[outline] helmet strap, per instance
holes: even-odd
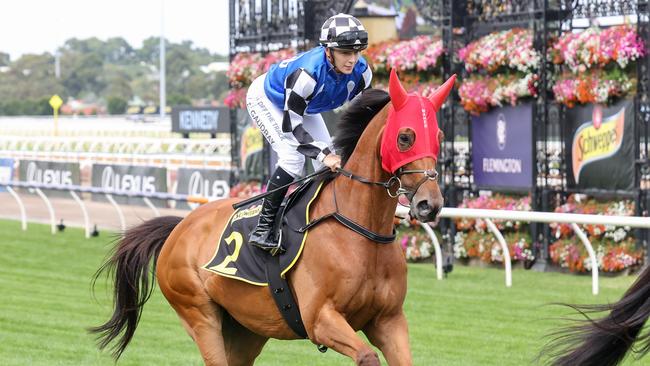
[[[325,50],[325,55],[327,56],[327,60],[332,64],[332,66],[336,72],[337,74],[341,74],[341,72],[336,66],[336,62],[334,59],[334,48],[330,47],[326,47]]]
[[[326,47],[326,56],[328,60],[332,65],[335,72],[339,74],[343,73],[338,69],[336,65],[334,53],[334,49],[331,47]]]

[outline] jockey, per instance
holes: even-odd
[[[247,109],[251,117],[278,156],[276,167],[268,182],[267,191],[290,184],[294,179],[302,176],[305,157],[311,158],[315,171],[326,166],[334,171],[341,166],[341,161],[331,145],[331,137],[320,113],[338,108],[370,86],[373,73],[359,52],[368,46],[368,34],[359,20],[350,15],[340,13],[331,17],[322,25],[319,40],[320,46],[272,66],[267,73],[256,78],[250,87],[246,97]],[[251,244],[275,255],[283,250],[272,238],[275,217],[288,188],[284,188],[266,197],[263,202],[257,227],[248,240]]]

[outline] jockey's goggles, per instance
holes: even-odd
[[[335,42],[328,42],[328,46],[334,48],[349,49],[358,50],[362,50],[366,48],[368,44],[368,33],[363,30],[358,31],[351,31],[345,32],[336,37]]]

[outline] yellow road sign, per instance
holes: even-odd
[[[60,108],[63,103],[62,99],[57,95],[55,95],[57,94],[53,95],[49,101],[49,103],[55,112]]]

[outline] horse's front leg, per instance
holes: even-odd
[[[347,322],[343,316],[331,307],[326,307],[320,310],[314,322],[310,333],[310,337],[314,343],[323,345],[349,357],[353,359],[356,365],[371,366],[380,366],[379,357],[372,347],[366,343],[361,339]]]
[[[403,312],[400,309],[399,313],[389,316],[383,315],[377,318],[364,328],[364,332],[367,336],[371,343],[380,349],[390,366],[412,366],[412,358],[409,344],[408,327],[407,322]]]

